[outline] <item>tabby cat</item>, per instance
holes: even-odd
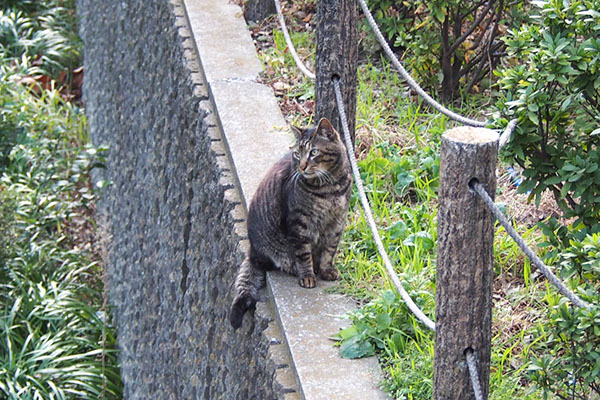
[[[279,269],[299,277],[299,285],[306,288],[315,288],[317,273],[323,280],[336,280],[340,276],[332,262],[345,225],[352,182],[349,163],[344,145],[338,133],[327,119],[322,118],[316,128],[302,129],[292,127],[296,140],[291,152],[272,166],[259,186],[250,204],[247,223],[250,246],[249,253],[239,268],[234,287],[236,293],[230,309],[230,323],[236,330],[241,324],[244,313],[255,306],[259,289],[265,285],[265,270]]]

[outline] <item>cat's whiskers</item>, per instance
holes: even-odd
[[[296,188],[298,180],[299,179],[301,175],[299,171],[298,170],[294,170],[294,172],[291,179],[292,179],[292,187]]]
[[[314,179],[318,180],[319,186],[323,186],[323,180],[319,171],[320,170],[315,170],[313,178]]]
[[[336,183],[336,181],[331,173],[332,172],[326,171],[326,174],[329,180],[329,183],[332,185]]]
[[[331,185],[335,183],[335,181],[332,175],[329,171],[321,169],[317,169],[319,170],[316,170],[317,176],[318,174],[320,184],[323,185],[323,183],[330,185]]]

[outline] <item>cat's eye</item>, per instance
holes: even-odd
[[[300,152],[296,150],[295,149],[292,153],[292,154],[295,159],[299,159],[300,155]]]
[[[312,149],[310,152],[310,156],[312,157],[316,157],[319,153],[319,150],[317,149]]]

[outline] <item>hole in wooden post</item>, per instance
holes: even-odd
[[[331,78],[333,82],[338,81],[338,83],[341,79],[340,80],[340,75],[338,74],[332,74]]]
[[[477,178],[473,178],[469,180],[468,185],[469,190],[471,193],[475,193],[474,188],[475,185],[479,183],[478,179]]]

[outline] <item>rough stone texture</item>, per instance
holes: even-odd
[[[110,148],[103,178],[114,182],[103,195],[99,205],[110,237],[107,259],[109,299],[114,309],[121,352],[122,374],[126,399],[260,399],[289,398],[295,384],[294,374],[285,366],[290,364],[279,325],[271,322],[275,315],[272,302],[260,303],[254,318],[246,318],[244,327],[234,333],[228,325],[226,314],[230,299],[229,292],[236,266],[241,262],[244,231],[239,208],[241,200],[213,115],[212,105],[198,65],[190,54],[190,29],[179,1],[124,0],[120,1],[78,0],[78,6],[85,49],[85,78],[84,93],[91,137],[96,145],[107,144]]]

